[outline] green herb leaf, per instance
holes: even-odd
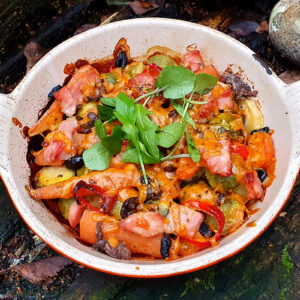
[[[165,148],[169,148],[175,144],[181,136],[184,129],[184,125],[180,123],[173,123],[168,125],[159,133],[158,134],[158,144],[163,147]]]
[[[97,119],[94,124],[97,136],[98,136],[100,140],[101,140],[106,137],[106,128],[101,121],[102,120]]]
[[[199,162],[201,157],[200,153],[191,136],[187,130],[186,132],[186,138],[188,149],[189,155],[190,153],[191,159],[195,162]]]
[[[110,107],[102,105],[97,105],[98,115],[101,120],[105,121],[117,119],[116,118],[114,114],[114,109]]]
[[[96,170],[100,171],[104,170],[109,167],[111,161],[112,155],[101,142],[95,144],[90,148],[83,152],[83,159],[86,167],[91,170]]]
[[[149,115],[151,112],[144,108],[142,105],[136,104],[137,119],[136,124],[139,131],[139,135],[149,154],[155,158],[156,159],[158,159],[160,154],[159,150],[157,146],[157,137],[155,131],[160,128],[154,123],[154,122],[149,119],[147,115]]]
[[[163,94],[165,98],[174,99],[182,98],[193,90],[196,77],[194,73],[186,68],[182,66],[168,66],[163,69],[158,77],[157,81],[155,82],[155,86],[160,88],[164,88]]]
[[[101,98],[100,100],[103,105],[114,107],[116,106],[116,98]]]
[[[149,119],[147,115],[151,114],[153,112],[149,111],[141,105],[140,104],[136,104],[136,109],[137,117],[136,124],[140,131],[151,129],[156,130],[159,128],[156,123]]]
[[[140,164],[138,153],[137,149],[131,146],[130,145],[122,155],[122,161],[124,162],[128,162],[138,164]],[[158,160],[150,156],[149,154],[142,151],[141,150],[141,155],[144,163],[146,164],[150,164],[157,163],[161,160],[158,159]]]
[[[194,91],[202,95],[206,94],[211,90],[214,88],[218,81],[218,78],[215,76],[204,73],[201,73],[196,75],[196,79],[194,85]]]
[[[132,99],[123,93],[120,93],[117,97],[116,106],[116,110],[114,113],[115,115],[118,119],[123,125],[128,124],[130,124],[134,125],[136,121],[136,110],[134,102]]]
[[[122,139],[124,135],[124,133],[121,128],[120,126],[114,126],[111,135],[107,136],[106,137],[102,139],[102,143],[105,148],[109,151],[111,155],[115,155],[119,153],[120,153],[122,144]]]
[[[175,109],[179,114],[182,118],[184,110],[184,106],[181,102],[173,100],[171,100],[171,102]],[[186,112],[185,116],[185,120],[191,125],[192,125],[195,130],[197,128],[194,121],[193,120],[188,112]]]

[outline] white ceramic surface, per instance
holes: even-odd
[[[253,57],[253,52],[237,41],[221,33],[199,25],[177,20],[151,18],[130,20],[118,22],[96,28],[74,37],[61,44],[51,51],[28,73],[24,79],[10,95],[0,95],[0,172],[13,201],[18,210],[30,228],[35,232],[48,244],[66,256],[84,265],[107,272],[125,276],[152,277],[168,276],[206,267],[230,256],[242,249],[260,235],[275,218],[287,199],[292,188],[299,169],[300,159],[300,100],[300,81],[286,86],[274,73],[268,74],[260,62]],[[41,202],[30,198],[25,188],[28,183],[29,169],[25,158],[27,143],[20,133],[21,129],[12,124],[12,117],[16,117],[23,125],[31,126],[36,122],[38,111],[47,103],[47,95],[53,86],[62,83],[64,78],[63,69],[66,63],[75,61],[79,58],[95,59],[111,54],[115,45],[121,37],[125,37],[131,47],[132,56],[142,55],[149,47],[156,45],[166,46],[177,51],[184,52],[187,45],[196,43],[210,61],[214,63],[218,71],[223,72],[228,64],[236,64],[244,70],[249,80],[253,82],[262,106],[266,125],[275,130],[273,137],[277,155],[276,179],[269,189],[263,202],[256,205],[262,209],[251,217],[249,221],[255,220],[257,226],[248,228],[245,224],[234,233],[222,239],[217,247],[204,250],[197,254],[179,260],[168,262],[162,261],[142,261],[138,260],[120,261],[94,251],[80,243],[70,235],[64,227],[52,216]]]

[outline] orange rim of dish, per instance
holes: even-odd
[[[253,242],[260,236],[264,233],[277,217],[283,208],[290,197],[296,183],[299,174],[299,170],[298,173],[295,177],[294,181],[290,190],[287,196],[282,205],[278,211],[275,215],[268,223],[265,228],[261,231],[252,239],[244,245],[237,250],[231,253],[226,256],[207,264],[203,266],[183,271],[176,272],[168,274],[160,275],[140,275],[122,274],[100,269],[81,262],[72,257],[68,256],[63,252],[57,249],[52,245],[44,240],[38,233],[29,226],[26,220],[20,212],[11,195],[10,194],[9,190],[6,185],[5,181],[1,178],[12,202],[17,211],[25,223],[29,228],[33,232],[46,244],[54,250],[60,254],[77,263],[84,266],[94,270],[106,273],[111,275],[115,275],[123,277],[138,278],[161,278],[168,277],[185,274],[193,272],[199,270],[207,268],[231,257],[243,250]]]

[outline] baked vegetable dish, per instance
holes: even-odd
[[[200,52],[195,45],[188,46],[183,55],[165,47],[156,46],[149,49],[143,56],[132,58],[126,41],[123,37],[116,46],[111,56],[94,61],[80,59],[65,66],[64,71],[67,76],[62,86],[57,86],[48,94],[49,102],[41,112],[37,123],[27,131],[28,147],[27,159],[31,169],[29,194],[33,199],[42,200],[60,222],[70,230],[77,239],[96,250],[118,259],[142,258],[147,259],[161,258],[172,260],[196,253],[206,248],[217,246],[219,239],[234,232],[254,213],[253,204],[263,200],[266,189],[273,181],[276,161],[272,139],[273,131],[264,125],[255,89],[229,66],[222,75],[210,64],[204,63]]]

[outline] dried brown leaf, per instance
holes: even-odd
[[[300,71],[298,70],[287,70],[279,75],[279,78],[286,83],[289,84],[300,80]]]
[[[25,55],[27,59],[26,72],[27,72],[44,56],[47,51],[39,44],[35,42],[31,41],[25,46],[24,51],[24,55]]]
[[[142,15],[148,12],[156,9],[160,6],[153,1],[148,1],[144,2],[140,1],[132,1],[134,2],[129,2],[130,7],[131,7],[135,14],[140,15]]]
[[[24,278],[34,284],[40,284],[45,280],[56,275],[61,270],[66,266],[72,263],[72,261],[65,257],[61,256],[53,256],[55,257],[46,258],[34,263],[30,263],[16,266],[12,269],[19,274]]]

